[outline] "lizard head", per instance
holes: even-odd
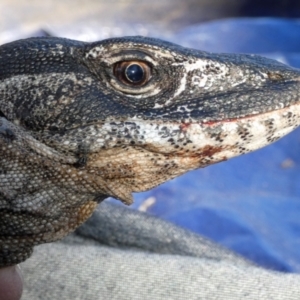
[[[299,92],[299,71],[272,60],[251,55],[214,54],[185,48],[160,40],[141,37],[125,37],[90,43],[86,43],[57,38],[36,38],[18,41],[0,46],[0,266],[18,263],[28,257],[33,245],[59,239],[75,228],[91,214],[97,203],[110,195],[128,204],[132,201],[131,193],[146,190],[188,171],[222,161],[259,148],[273,142],[300,124]]]
[[[188,49],[169,43],[155,39],[139,37],[112,39],[87,46],[83,61],[98,79],[104,95],[101,102],[103,115],[99,118],[105,120],[101,126],[102,135],[99,144],[103,150],[94,155],[96,162],[91,162],[104,171],[111,170],[119,180],[115,181],[117,186],[122,182],[133,191],[145,190],[192,169],[206,166],[257,149],[275,141],[299,125],[299,72],[276,61],[253,55],[212,54],[201,51]],[[107,108],[112,104],[114,109]],[[107,102],[106,97],[113,100]]]
[[[146,190],[192,169],[206,166],[262,147],[280,138],[299,124],[299,71],[272,60],[253,55],[214,54],[186,48],[156,39],[140,37],[126,37],[110,39],[93,43],[83,43],[60,39],[32,39],[22,43],[22,53],[15,57],[11,72],[16,72],[11,76],[6,74],[10,97],[1,107],[3,114],[29,132],[32,136],[55,152],[68,157],[67,163],[77,167],[82,174],[92,174],[95,181],[100,180],[100,194],[117,198],[127,203],[131,203],[131,192]],[[22,56],[22,68],[15,68],[15,62]]]

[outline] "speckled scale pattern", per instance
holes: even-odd
[[[297,127],[300,121],[299,92],[299,71],[272,60],[251,55],[216,54],[188,49],[160,40],[141,37],[126,37],[91,43],[86,43],[57,38],[35,38],[23,40],[0,46],[0,266],[16,264],[26,259],[30,254],[34,245],[59,239],[74,229],[90,215],[98,203],[111,195],[129,205],[132,201],[132,192],[144,191],[193,169],[204,167],[259,148],[273,142]],[[119,81],[114,74],[114,65],[123,61],[143,61],[149,65],[151,70],[150,80],[142,86],[132,86]]]
[[[72,56],[67,54],[71,51],[73,45],[78,48],[85,43],[68,40],[69,48],[58,46],[65,40],[57,38],[32,38],[9,43],[1,46],[0,51],[0,81],[6,78],[10,78],[15,75],[30,74],[34,75],[43,73],[56,72],[56,73],[61,72],[75,71],[81,65],[77,65]]]

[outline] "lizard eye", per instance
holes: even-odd
[[[114,74],[118,80],[122,82],[124,84],[134,86],[142,86],[146,84],[150,79],[152,74],[151,73],[151,67],[148,63],[141,61],[122,61],[124,62],[119,62],[115,64],[114,69]]]

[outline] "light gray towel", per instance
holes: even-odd
[[[121,300],[160,299],[209,299],[300,299],[300,275],[275,272],[258,267],[238,256],[197,235],[156,218],[120,206],[107,203],[103,203],[89,220],[74,233],[60,242],[35,247],[34,255],[21,266],[25,277],[25,288],[22,300],[48,299],[77,300],[112,299]]]

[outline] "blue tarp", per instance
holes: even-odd
[[[137,209],[145,206],[145,200],[149,205],[148,212],[205,236],[241,254],[265,267],[288,272],[300,272],[300,128],[274,144],[252,153],[202,169],[191,172],[147,192],[135,194],[135,202],[133,207]],[[300,21],[279,19],[251,19],[233,19],[217,21],[188,27],[174,35],[173,42],[191,47],[214,52],[238,52],[257,53],[281,60],[296,67],[300,67]]]

